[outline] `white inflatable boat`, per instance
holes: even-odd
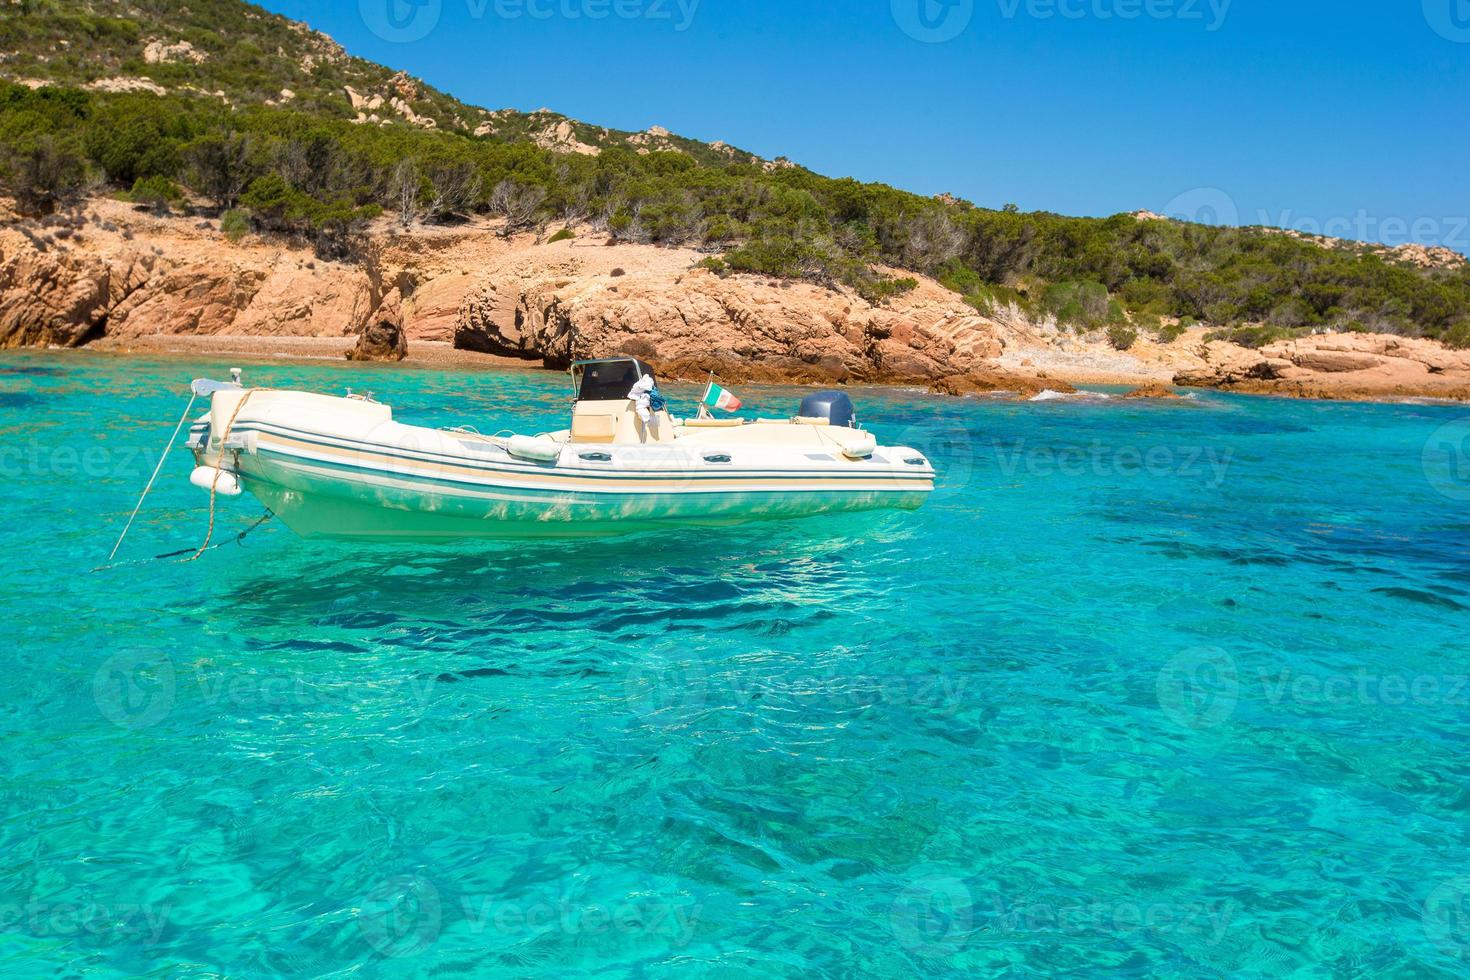
[[[872,434],[858,427],[848,396],[831,391],[808,397],[797,417],[779,420],[677,419],[629,395],[651,369],[633,357],[574,364],[575,400],[569,429],[532,436],[489,437],[466,430],[439,430],[398,423],[390,407],[359,396],[335,397],[290,390],[250,389],[236,383],[195,382],[195,392],[211,398],[211,411],[191,428],[190,445],[197,461],[191,482],[220,496],[251,493],[298,534],[314,537],[430,539],[606,535],[679,523],[714,524],[886,508],[917,509],[934,487],[935,473],[928,459],[913,449],[879,446]]]

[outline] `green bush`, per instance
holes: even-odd
[[[717,275],[722,276],[726,275],[730,271],[727,263],[722,259],[716,256],[708,256],[695,264],[695,268],[699,268],[707,270]]]
[[[554,234],[548,239],[548,243],[554,243],[562,241],[575,239],[577,235],[568,228],[562,228]]]
[[[979,275],[975,271],[964,266],[956,261],[952,261],[941,270],[937,276],[938,281],[947,288],[964,296],[976,295],[982,290],[985,284]]]
[[[1110,299],[1107,289],[1100,282],[1054,282],[1045,287],[1041,301],[1042,309],[1055,315],[1059,324],[1083,331],[1093,329],[1105,323],[1123,319],[1123,311],[1121,305]]]
[[[220,229],[222,233],[232,244],[238,244],[251,232],[251,225],[247,214],[240,210],[231,210],[224,213],[220,219]]]
[[[1156,335],[1163,329],[1162,320],[1158,314],[1150,313],[1138,313],[1133,316],[1132,321],[1133,326],[1142,333],[1144,332]]]
[[[1107,337],[1109,344],[1118,351],[1126,351],[1132,348],[1138,339],[1138,332],[1130,326],[1115,324],[1108,328]]]
[[[1442,341],[1448,346],[1455,349],[1470,349],[1470,320],[1460,320],[1449,328],[1442,337]]]
[[[1157,331],[1158,339],[1163,343],[1167,344],[1172,343],[1180,338],[1186,332],[1186,328],[1181,321],[1176,323],[1165,324],[1160,326]]]
[[[157,212],[167,213],[171,206],[175,206],[183,203],[183,193],[176,183],[160,175],[137,178],[127,196],[134,204],[147,205]]]
[[[7,151],[0,147],[0,186],[15,197],[18,210],[23,214],[38,216],[50,215],[60,207],[72,204],[79,198],[86,178],[86,165],[74,138],[45,134],[23,140],[19,145]]]
[[[917,288],[919,284],[918,280],[910,277],[901,278],[878,278],[870,281],[860,280],[854,284],[854,290],[868,302],[874,305],[882,305],[892,298],[905,294]]]

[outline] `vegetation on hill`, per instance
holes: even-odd
[[[1011,304],[1082,330],[1103,330],[1120,349],[1131,346],[1140,328],[1169,337],[1175,318],[1199,319],[1258,341],[1318,327],[1420,334],[1470,346],[1470,267],[1426,271],[1347,245],[1333,246],[1258,229],[1230,229],[1122,215],[1100,220],[980,208],[958,200],[922,198],[887,186],[827,177],[670,135],[654,142],[565,120],[573,138],[598,152],[563,152],[536,142],[549,114],[486,113],[373,64],[348,57],[327,38],[236,0],[183,4],[173,0],[75,3],[21,0],[29,15],[0,20],[0,48],[9,77],[48,80],[47,86],[0,83],[0,177],[23,211],[45,214],[94,189],[119,193],[156,210],[194,205],[228,215],[233,238],[247,220],[258,232],[311,237],[325,254],[351,255],[355,231],[384,211],[400,222],[454,222],[473,212],[500,215],[508,232],[547,224],[587,225],[622,241],[698,246],[711,254],[703,264],[718,273],[744,272],[848,285],[877,302],[914,286],[885,267],[932,274],[983,311]],[[386,91],[403,104],[373,123],[344,94],[348,85],[363,93]],[[187,43],[203,55],[148,62],[143,50],[156,42]],[[98,90],[98,79],[145,77],[166,92]]]

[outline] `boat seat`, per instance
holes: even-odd
[[[687,427],[696,428],[728,428],[743,427],[745,423],[744,419],[697,418],[685,420],[683,424]]]
[[[571,441],[575,443],[611,443],[615,441],[618,425],[618,417],[611,415],[576,414],[572,420]]]

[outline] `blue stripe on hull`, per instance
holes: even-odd
[[[414,538],[573,536],[625,533],[678,523],[727,523],[879,509],[915,509],[921,505],[928,490],[797,490],[642,492],[589,492],[496,487],[331,464],[262,450],[258,455],[241,457],[242,484],[298,533],[307,536]]]

